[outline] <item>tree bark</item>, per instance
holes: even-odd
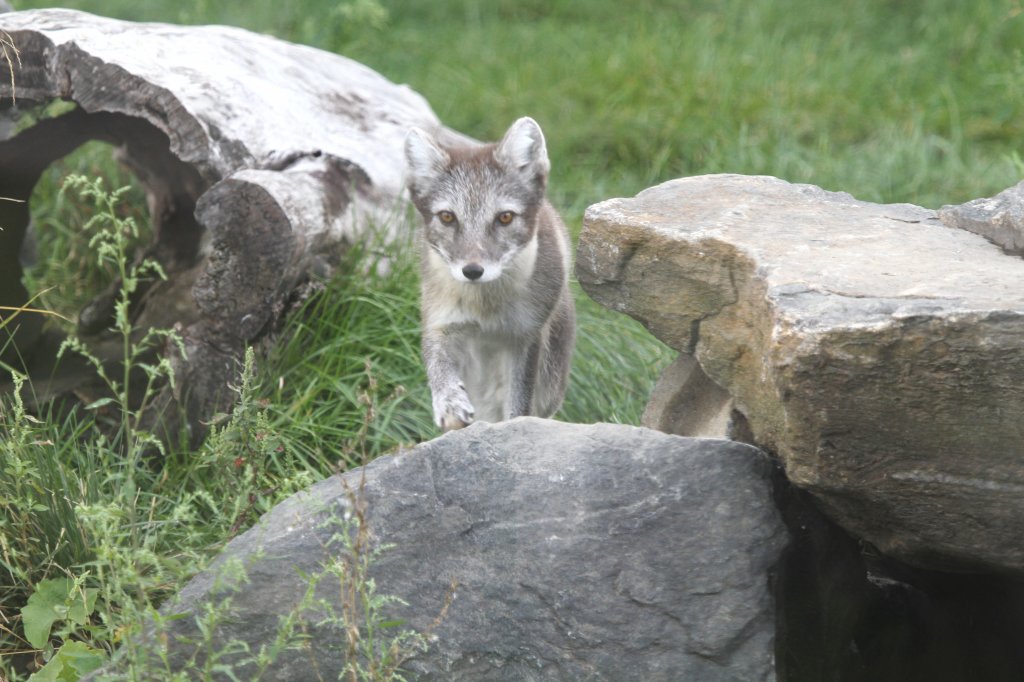
[[[264,336],[281,319],[289,296],[315,272],[329,271],[349,244],[363,237],[371,224],[385,225],[385,239],[394,240],[407,228],[396,216],[405,209],[403,137],[412,125],[449,135],[421,96],[344,57],[233,28],[129,23],[69,10],[51,9],[0,14],[0,27],[17,47],[18,58],[0,66],[0,109],[8,116],[61,99],[78,105],[68,114],[44,120],[0,144],[0,196],[18,201],[0,201],[0,305],[17,306],[27,301],[18,254],[29,223],[32,190],[45,167],[90,140],[107,141],[138,179],[147,194],[153,238],[145,253],[161,263],[169,278],[137,296],[132,315],[142,327],[176,327],[186,341],[187,357],[166,350],[176,369],[176,389],[165,388],[158,405],[173,421],[184,416],[194,442],[203,436],[203,421],[230,406],[232,384],[245,348]],[[45,350],[39,320],[23,313],[4,361],[19,356],[38,368],[53,365]],[[80,334],[102,336],[111,324],[115,290],[92,301],[79,315]]]

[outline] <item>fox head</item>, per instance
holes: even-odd
[[[533,118],[525,117],[514,122],[500,141],[494,144],[470,147],[446,147],[421,129],[413,128],[406,137],[407,181],[413,202],[425,220],[424,241],[448,268],[452,277],[459,282],[490,282],[500,278],[505,268],[525,249],[533,245],[536,234],[536,216],[542,205],[550,166],[543,133]]]

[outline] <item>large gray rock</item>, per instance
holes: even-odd
[[[418,630],[428,629],[444,604],[452,578],[458,581],[456,595],[430,649],[405,665],[422,680],[692,680],[770,680],[773,676],[773,608],[768,575],[788,537],[771,499],[771,460],[755,448],[724,440],[685,439],[635,427],[570,425],[532,418],[491,425],[478,423],[396,456],[380,459],[365,467],[364,497],[374,541],[392,544],[372,570],[379,592],[400,596],[410,604],[394,612]],[[236,558],[247,566],[248,582],[233,598],[233,615],[217,630],[217,641],[243,640],[254,650],[274,637],[280,617],[299,603],[307,584],[302,574],[316,574],[331,556],[330,537],[338,529],[323,522],[346,515],[350,502],[341,478],[333,477],[282,503],[227,546],[219,566]],[[310,651],[286,651],[262,680],[315,680],[311,659],[324,679],[335,679],[342,663],[343,632],[306,614]],[[188,583],[172,611],[199,613],[216,595],[217,567]],[[172,657],[179,661],[195,648],[179,641],[199,635],[191,618],[172,622]],[[359,489],[359,470],[342,477],[352,490]]]
[[[1024,254],[1024,181],[1001,192],[993,197],[975,199],[960,205],[948,205],[941,208],[938,213],[940,220],[945,224],[970,231],[983,236],[1001,247],[1008,253],[1018,255]]]
[[[752,442],[779,453],[790,481],[810,491],[842,526],[894,556],[926,567],[1024,569],[1024,292],[1024,264],[975,234],[941,225],[933,211],[910,205],[875,205],[808,185],[793,185],[774,178],[721,175],[677,180],[646,190],[634,198],[609,200],[588,209],[577,255],[577,274],[583,289],[604,305],[636,317],[662,341],[696,358],[706,379],[683,381],[682,396],[661,398],[662,411],[647,418],[664,421],[664,410],[691,400],[684,387],[714,385],[731,396],[732,406],[712,391],[711,402],[720,411],[734,407],[746,418]]]

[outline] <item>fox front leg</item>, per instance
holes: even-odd
[[[505,414],[505,420],[532,414],[532,401],[535,387],[540,349],[540,341],[538,340],[528,346],[525,351],[519,354],[512,363],[509,393]]]
[[[424,333],[422,341],[422,352],[432,398],[433,413],[435,424],[444,431],[448,431],[465,427],[473,421],[475,409],[446,347],[446,336],[443,332],[435,330]]]

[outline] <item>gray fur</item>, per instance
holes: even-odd
[[[575,313],[568,285],[570,254],[568,231],[544,194],[550,165],[543,135],[533,118],[516,120],[500,142],[487,145],[445,145],[418,128],[411,130],[406,140],[407,180],[413,202],[425,221],[421,233],[421,269],[422,351],[432,395],[435,422],[444,430],[459,428],[475,420],[491,422],[526,415],[548,417],[560,407],[566,390],[575,332]]]

